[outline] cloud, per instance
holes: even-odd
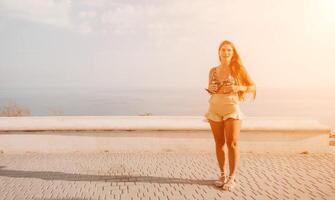
[[[165,37],[186,38],[191,35],[194,36],[206,33],[214,37],[222,37],[219,35],[231,35],[242,34],[242,29],[254,32],[260,29],[268,28],[275,29],[280,26],[285,27],[290,27],[287,31],[296,30],[299,28],[305,28],[304,24],[300,23],[305,20],[305,15],[300,13],[298,8],[302,6],[304,1],[300,0],[295,6],[290,6],[290,1],[286,1],[276,2],[277,6],[273,6],[274,1],[258,0],[257,3],[258,11],[256,12],[250,8],[254,7],[255,2],[230,1],[214,0],[210,1],[198,0],[175,0],[165,1],[147,0],[143,1],[131,0],[82,0],[78,1],[66,0],[2,0],[0,4],[0,13],[3,15],[51,25],[59,27],[64,27],[80,33],[101,33],[122,35],[143,33],[158,38]],[[282,14],[281,6],[285,7],[285,15]],[[304,6],[313,8],[312,4],[308,6]]]
[[[175,0],[167,3],[161,2],[158,4],[154,1],[150,1],[145,4],[133,3],[118,3],[108,6],[108,9],[104,10],[100,13],[100,26],[109,31],[114,32],[116,31],[120,33],[136,33],[138,29],[146,33],[154,35],[156,34],[161,35],[168,35],[191,34],[201,28],[213,27],[213,23],[216,19],[215,15],[222,14],[222,5],[221,1],[217,1],[214,7],[211,2],[195,0],[192,1],[188,0],[183,0],[179,1]]]
[[[79,17],[83,19],[90,19],[96,17],[96,15],[97,15],[95,11],[80,11],[79,13]]]
[[[2,0],[0,4],[1,4],[0,11],[3,15],[8,17],[21,19],[30,21],[40,23],[51,25],[59,27],[68,28],[71,26],[70,18],[70,14],[72,3],[71,5],[71,0],[27,0],[23,1],[19,0]]]
[[[213,27],[213,23],[217,16],[223,13],[221,9],[223,4],[221,0],[210,1],[194,0],[172,0],[168,2],[162,1],[154,1],[150,0],[146,1],[100,0],[84,0],[80,1],[64,0],[27,0],[23,1],[17,0],[1,0],[0,13],[8,17],[21,19],[50,25],[58,27],[68,28],[81,33],[87,33],[100,32],[120,34],[135,34],[139,32],[155,35],[178,35],[181,33],[188,35],[200,28],[207,29]]]

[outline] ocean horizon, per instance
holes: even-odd
[[[27,87],[23,88],[5,88],[1,89],[0,100],[0,109],[9,102],[13,102],[18,105],[28,109],[31,116],[46,116],[59,115],[70,116],[74,115],[85,116],[90,115],[94,116],[121,115],[178,115],[204,115],[208,108],[208,102],[210,95],[202,88],[128,88],[124,89],[118,88],[84,87],[50,87],[40,88]],[[255,102],[250,100],[240,103],[243,113],[248,117],[295,117],[318,120],[321,123],[335,129],[335,92],[327,90],[324,91],[307,89],[303,90],[291,89],[280,89],[258,88]]]

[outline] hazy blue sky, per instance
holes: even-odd
[[[40,0],[0,0],[0,88],[28,86],[34,87],[63,86],[132,87],[203,87],[207,86],[208,72],[210,67],[218,64],[217,49],[220,42],[225,39],[231,40],[236,46],[248,71],[258,87],[320,87],[335,88],[335,13],[335,1],[329,0],[214,0]]]

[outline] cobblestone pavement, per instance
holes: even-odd
[[[128,199],[207,199],[304,199],[335,199],[335,154],[274,154],[242,153],[237,175],[237,185],[231,193],[213,186],[213,181],[218,177],[218,169],[215,153],[177,152],[102,152],[95,153],[40,154],[36,153],[14,154],[0,154],[0,199],[38,199],[54,200],[59,199]]]

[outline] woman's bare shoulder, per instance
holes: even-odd
[[[210,69],[209,73],[210,72],[211,75],[218,67],[219,66],[212,66]]]
[[[213,71],[217,69],[219,67],[217,66],[211,66],[210,69],[210,71]]]

